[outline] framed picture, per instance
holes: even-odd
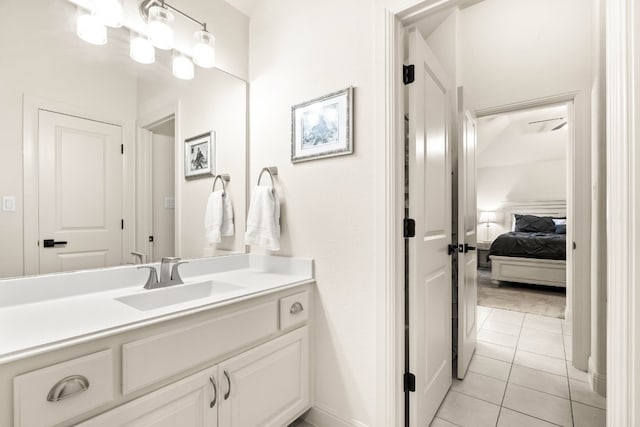
[[[205,176],[211,176],[215,174],[215,132],[208,132],[185,140],[185,152],[184,156],[185,166],[185,178],[195,178]]]
[[[292,138],[291,159],[293,163],[304,161],[349,154],[353,153],[353,127],[352,123],[353,103],[353,86],[327,95],[292,107]]]

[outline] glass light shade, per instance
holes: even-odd
[[[194,32],[195,43],[192,54],[193,56],[193,62],[197,65],[204,68],[211,68],[215,66],[215,37],[210,33],[204,30]]]
[[[496,212],[492,211],[481,211],[480,214],[479,222],[482,223],[495,223],[497,219]]]
[[[130,43],[130,57],[136,61],[143,64],[150,64],[155,62],[155,49],[150,40],[144,36],[138,35],[132,35]]]
[[[94,2],[96,14],[102,21],[104,25],[115,28],[118,28],[122,27],[124,20],[124,13],[123,0],[99,0]]]
[[[83,40],[89,43],[97,45],[104,45],[107,41],[107,33],[106,28],[102,21],[94,14],[89,12],[78,10],[77,21],[77,35]]]
[[[174,33],[171,24],[173,22],[174,18],[173,14],[168,10],[159,6],[154,6],[149,9],[149,34],[152,44],[159,49],[168,50],[173,48],[174,40]]]
[[[194,65],[192,61],[187,57],[182,55],[174,56],[172,69],[174,77],[184,80],[190,80],[194,78]]]

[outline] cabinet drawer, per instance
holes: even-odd
[[[280,330],[286,330],[304,323],[308,320],[309,309],[308,298],[308,292],[305,291],[280,299]]]
[[[102,351],[21,375],[14,378],[14,426],[21,427],[50,426],[83,413],[87,411],[109,402],[113,399],[113,358],[111,349]]]
[[[184,328],[173,330],[141,340],[125,344],[122,349],[123,365],[123,393],[126,394],[139,389],[235,351],[241,350],[276,333],[278,320],[276,299],[268,302],[241,310]]]

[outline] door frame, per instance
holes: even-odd
[[[465,0],[377,0],[375,8],[375,66],[374,70],[376,130],[375,149],[375,169],[383,172],[375,176],[374,188],[378,189],[375,200],[376,214],[376,267],[377,319],[376,323],[378,352],[377,371],[383,373],[378,383],[376,426],[404,425],[404,396],[402,375],[404,371],[404,293],[403,289],[404,267],[402,228],[401,224],[404,216],[403,144],[396,143],[404,139],[404,101],[402,79],[402,70],[404,46],[404,26],[445,8],[461,4]],[[633,126],[634,118],[630,103],[624,104],[629,95],[621,92],[634,86],[625,71],[630,69],[633,50],[622,50],[630,44],[612,46],[612,32],[617,36],[614,40],[619,43],[621,39],[632,41],[633,33],[627,29],[635,28],[636,40],[640,40],[638,28],[625,21],[628,11],[633,9],[633,0],[613,0],[607,3],[608,11],[614,12],[611,19],[607,13],[607,20],[615,25],[607,25],[607,49],[614,49],[619,56],[617,62],[607,61],[608,75],[616,73],[628,79],[622,90],[607,94],[623,112],[629,113],[627,120],[611,124],[619,131]],[[640,358],[618,352],[628,368],[617,368],[618,375],[608,375],[608,388],[626,386],[625,399],[634,390],[636,399],[640,394],[640,379],[629,385],[631,377],[626,377],[633,361],[640,373]],[[632,321],[638,321],[627,316],[618,318],[618,330],[633,331],[640,343],[640,328],[634,327]],[[640,277],[640,267],[634,267],[630,254],[625,254],[627,272],[632,270],[636,279]],[[628,338],[617,336],[615,348],[627,348]],[[608,323],[609,355],[612,347],[612,327],[610,317]],[[640,310],[640,295],[633,293],[637,298],[629,303]],[[632,411],[626,401],[612,403]],[[635,212],[640,227],[640,205]],[[609,306],[614,293],[610,286]],[[590,114],[581,107],[579,115]],[[616,297],[622,297],[622,290],[616,290]],[[606,415],[611,419],[613,411],[609,410]],[[637,133],[628,133],[626,137],[637,136]],[[634,309],[633,313],[640,317],[640,311]],[[590,185],[586,195],[590,201]],[[608,372],[612,372],[610,356]],[[632,291],[629,283],[627,293]],[[635,96],[640,103],[640,94]],[[579,105],[588,105],[585,100]],[[620,304],[627,300],[620,298]]]
[[[132,147],[135,140],[135,122],[127,117],[107,112],[93,105],[89,105],[81,107],[36,96],[25,94],[23,98],[23,245],[23,275],[34,275],[39,274],[39,252],[37,243],[39,238],[38,211],[39,207],[38,164],[39,140],[38,142],[39,110],[45,110],[57,113],[119,126],[122,130],[122,141],[124,145],[122,187],[122,215],[125,222],[125,228],[122,233],[122,262],[128,252],[133,251],[135,234],[134,190],[125,184],[131,182],[134,176],[135,153]]]
[[[175,257],[181,257],[182,248],[181,235],[181,185],[180,168],[183,157],[182,147],[179,142],[183,140],[182,138],[180,126],[181,121],[180,102],[176,102],[167,104],[152,111],[141,114],[137,122],[137,128],[141,128],[146,130],[169,119],[173,118],[174,122],[174,156],[175,160],[174,171],[174,196],[175,200],[174,235],[174,249]]]
[[[568,243],[576,242],[576,247],[582,250],[567,249],[567,279],[566,320],[572,321],[572,335],[573,365],[588,372],[588,361],[591,351],[591,287],[574,286],[575,283],[591,283],[590,275],[591,251],[591,186],[578,185],[579,182],[591,182],[591,171],[590,143],[585,147],[577,147],[576,140],[587,140],[584,123],[588,123],[590,112],[587,99],[579,91],[518,102],[496,107],[484,108],[475,112],[478,118],[535,108],[567,105],[569,139],[567,147],[567,215],[569,227],[567,234]],[[575,215],[575,212],[589,212],[589,215]]]

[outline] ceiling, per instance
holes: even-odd
[[[567,125],[555,131],[551,130],[566,121],[568,112],[566,106],[562,105],[514,112],[478,118],[478,168],[489,167],[509,166],[539,162],[566,159],[569,134]]]
[[[224,0],[247,16],[251,16],[254,9],[259,0]]]

